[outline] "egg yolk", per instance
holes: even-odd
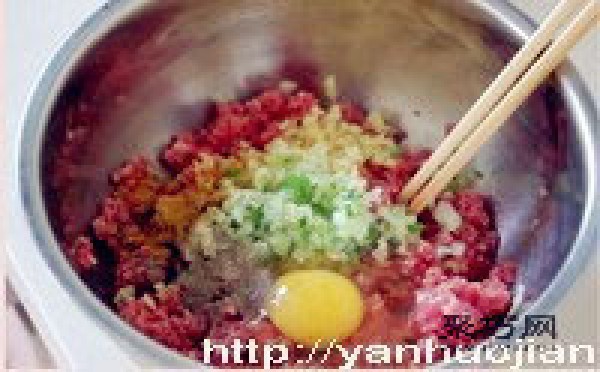
[[[318,344],[326,347],[332,341],[342,341],[356,331],[360,324],[363,317],[364,307],[360,292],[354,283],[342,275],[324,270],[299,270],[284,275],[277,280],[267,306],[270,318],[283,334],[295,341],[302,344],[312,346]]]

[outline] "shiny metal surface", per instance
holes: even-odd
[[[22,221],[37,240],[35,254],[40,254],[78,307],[84,308],[95,321],[135,347],[141,354],[151,356],[164,365],[186,365],[191,362],[161,347],[134,331],[103,306],[78,279],[64,258],[51,225],[57,228],[55,207],[67,198],[66,193],[57,194],[48,188],[47,161],[64,136],[65,110],[72,104],[93,104],[100,108],[97,125],[92,128],[93,139],[79,157],[74,171],[77,177],[69,187],[70,202],[78,204],[78,220],[86,222],[105,189],[108,172],[126,158],[142,153],[150,155],[176,131],[196,123],[204,102],[213,98],[225,99],[247,93],[261,77],[296,78],[310,85],[326,74],[335,74],[341,94],[370,107],[393,115],[408,131],[411,144],[433,146],[442,138],[444,125],[457,120],[503,65],[496,50],[505,49],[505,43],[521,43],[532,28],[529,22],[503,1],[429,1],[343,0],[323,2],[295,0],[273,1],[226,0],[215,2],[188,1],[117,1],[101,9],[74,33],[48,68],[33,98],[22,129],[18,169],[20,200],[28,219]],[[567,64],[559,76],[562,105],[568,109],[568,126],[547,127],[544,118],[547,100],[533,98],[477,157],[476,167],[486,174],[481,188],[495,197],[502,240],[501,257],[518,260],[521,266],[519,280],[525,289],[524,312],[548,313],[596,247],[599,207],[597,198],[599,129],[596,110],[573,70]],[[548,152],[561,154],[567,161],[561,170],[548,169]],[[556,136],[568,139],[558,149]]]

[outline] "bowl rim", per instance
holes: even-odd
[[[118,24],[125,21],[154,1],[133,0],[129,1],[110,1],[91,13],[85,21],[71,33],[41,72],[41,76],[29,96],[26,110],[19,125],[15,160],[12,164],[14,180],[13,206],[19,210],[12,222],[18,227],[15,231],[27,234],[33,249],[13,249],[23,241],[8,246],[9,273],[24,280],[27,276],[19,263],[27,255],[34,255],[42,259],[49,269],[45,274],[58,279],[60,287],[55,289],[67,293],[69,298],[88,314],[93,323],[106,334],[111,334],[128,343],[145,356],[151,356],[163,366],[198,367],[198,363],[164,346],[144,335],[122,320],[91,292],[71,267],[53,234],[43,206],[39,169],[39,159],[44,132],[50,111],[69,74],[77,63],[93,45]],[[585,169],[588,176],[586,188],[587,196],[580,227],[570,252],[556,275],[535,303],[521,315],[549,312],[572,285],[597,248],[598,234],[592,222],[600,220],[600,206],[597,195],[599,180],[597,166],[599,162],[600,134],[597,117],[597,109],[586,86],[570,63],[566,63],[560,70],[561,93],[566,103],[584,149]],[[534,22],[505,0],[466,0],[468,6],[475,7],[492,20],[503,36],[520,45],[534,30]],[[16,285],[18,293],[27,298],[34,296],[34,288]],[[517,328],[522,326],[522,320],[516,324]]]

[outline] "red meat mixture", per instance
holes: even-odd
[[[72,240],[67,252],[74,267],[85,277],[91,272],[104,270],[109,277],[102,291],[111,295],[108,302],[124,320],[143,333],[168,347],[195,358],[201,355],[202,340],[207,337],[216,343],[231,343],[233,338],[254,339],[259,343],[281,340],[291,344],[268,320],[248,322],[234,308],[225,306],[220,311],[210,313],[201,308],[192,308],[186,300],[186,287],[175,280],[190,265],[179,245],[189,230],[191,225],[206,208],[219,205],[224,196],[218,182],[225,173],[226,166],[236,163],[235,155],[241,147],[250,146],[259,150],[282,133],[281,123],[287,119],[298,119],[307,114],[318,101],[313,94],[300,91],[289,93],[274,88],[246,101],[217,104],[215,119],[207,125],[174,136],[159,154],[160,163],[168,172],[153,169],[143,157],[130,160],[114,172],[110,180],[112,191],[104,198],[91,225],[90,233]],[[366,314],[358,331],[344,344],[387,343],[416,343],[428,337],[446,345],[473,344],[488,335],[482,334],[480,338],[453,338],[444,333],[444,315],[470,315],[473,319],[506,314],[511,304],[511,290],[515,277],[515,268],[508,264],[496,264],[499,241],[492,202],[485,196],[471,189],[442,195],[441,199],[451,205],[463,220],[459,228],[452,232],[445,231],[436,221],[431,210],[426,210],[417,217],[424,226],[418,248],[404,255],[396,255],[381,263],[367,254],[352,271],[351,277],[361,290],[366,303]],[[380,187],[388,200],[397,204],[401,189],[429,155],[429,150],[408,149],[391,165],[366,161],[363,172],[371,188]],[[346,121],[369,128],[364,111],[351,104],[342,104],[342,114]],[[458,255],[440,255],[437,247],[459,243],[465,252]],[[327,365],[335,366],[341,361],[332,355]],[[202,157],[212,157],[213,161],[198,163]],[[297,351],[291,358],[302,358],[304,353]]]

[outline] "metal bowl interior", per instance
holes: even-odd
[[[446,124],[456,122],[503,66],[503,60],[522,39],[528,24],[509,8],[497,2],[401,1],[370,0],[308,1],[297,0],[271,1],[230,0],[214,2],[184,0],[108,6],[96,14],[68,43],[46,73],[45,86],[37,95],[38,106],[30,110],[21,141],[20,178],[24,195],[38,194],[25,203],[34,232],[52,227],[52,235],[37,234],[44,256],[54,262],[64,259],[57,243],[63,240],[65,213],[83,229],[106,191],[108,173],[126,159],[142,153],[155,160],[158,148],[174,133],[201,123],[209,101],[244,96],[265,82],[291,78],[309,87],[319,83],[325,75],[335,75],[341,95],[371,109],[380,110],[396,119],[408,132],[409,144],[435,147],[442,137]],[[520,263],[519,282],[524,290],[523,311],[531,310],[550,291],[567,266],[582,263],[572,257],[586,253],[575,246],[589,244],[591,214],[595,209],[595,146],[590,141],[593,109],[571,73],[566,73],[537,92],[490,143],[478,154],[474,166],[485,174],[479,189],[494,196],[502,242],[500,256]],[[66,142],[65,126],[84,126],[90,138],[77,151],[69,168],[69,182],[58,187],[53,182],[56,152]],[[76,276],[64,274],[65,264],[54,267],[67,286],[72,286]],[[96,310],[93,316],[104,317],[117,328],[124,328],[116,318],[106,318],[105,310]],[[73,110],[88,113],[81,123],[72,121]],[[571,282],[573,277],[559,280]]]

